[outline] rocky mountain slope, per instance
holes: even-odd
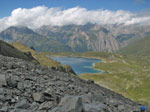
[[[150,26],[142,25],[127,25],[129,26],[121,25],[101,25],[93,24],[87,23],[89,24],[81,25],[75,25],[55,26],[42,26],[41,28],[37,29],[30,29],[26,27],[14,26],[9,28],[5,30],[0,33],[0,38],[3,40],[11,42],[21,42],[28,46],[28,47],[32,46],[38,51],[42,51],[63,52],[76,52],[95,51],[114,52],[134,41],[145,37],[146,36],[150,35]]]
[[[35,30],[42,35],[44,35],[48,37],[48,38],[52,38],[60,42],[68,45],[72,48],[74,52],[94,51],[99,51],[112,52],[117,50],[120,48],[120,44],[111,33],[111,32],[106,29],[105,27],[93,24],[88,24],[84,25],[68,25],[60,27],[56,26],[54,27],[48,26],[44,26],[39,29]]]
[[[39,65],[27,62],[20,59],[10,57],[0,56],[0,111],[3,112],[135,112],[139,110],[139,105],[136,103],[120,95],[102,87],[97,85],[93,81],[89,80],[84,80],[80,79],[76,76],[61,72],[51,69],[46,68],[48,67],[42,67]],[[148,107],[147,110],[148,112]]]
[[[37,62],[32,56],[30,52],[25,52],[27,53],[23,52],[22,52],[17,49],[11,45],[6,43],[6,42],[0,40],[0,54],[6,56],[12,57],[19,58],[24,60]]]
[[[36,49],[34,50],[41,51],[47,51],[60,52],[65,49],[65,51],[71,51],[71,48],[70,47],[59,42],[55,40],[46,38],[46,37],[35,32],[33,30],[26,27],[20,26],[15,26],[17,27],[12,26],[5,30],[0,33],[0,39],[1,39],[7,42],[19,42],[23,43],[27,46],[30,47],[32,46]]]

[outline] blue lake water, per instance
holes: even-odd
[[[101,73],[101,71],[99,70],[97,70],[92,67],[93,63],[100,62],[102,61],[98,59],[84,58],[69,57],[63,57],[51,56],[52,59],[57,61],[61,63],[63,65],[70,65],[72,68],[76,73],[77,74],[79,75],[83,73]]]

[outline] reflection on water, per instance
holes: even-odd
[[[97,70],[92,67],[93,63],[100,62],[102,61],[98,59],[85,58],[81,58],[69,57],[60,57],[52,56],[51,58],[57,61],[58,61],[63,65],[70,65],[76,73],[77,74],[79,75],[83,73],[101,73],[101,71]]]

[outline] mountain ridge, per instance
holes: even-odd
[[[43,26],[37,29],[30,29],[26,27],[13,26],[5,30],[0,33],[0,38],[5,41],[14,42],[21,42],[28,46],[29,47],[33,46],[36,50],[36,51],[55,52],[84,52],[88,51],[109,52],[115,52],[119,50],[120,48],[124,47],[137,40],[141,39],[150,34],[150,26],[138,25],[131,25],[127,26],[123,25],[100,25],[88,23],[89,24],[81,25],[76,25],[54,26]]]

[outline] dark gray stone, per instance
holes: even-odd
[[[25,99],[21,100],[20,102],[16,103],[15,107],[19,109],[26,109],[30,107],[30,106],[29,102]]]
[[[107,106],[101,103],[91,103],[89,104],[83,104],[83,111],[88,112],[104,112],[104,109],[105,111],[107,107],[105,107]]]
[[[10,77],[8,78],[7,79],[7,85],[11,87],[16,88],[17,86],[17,82],[18,84],[17,80],[14,79],[14,77]]]
[[[20,90],[24,90],[25,88],[23,83],[22,82],[18,82],[17,88]]]
[[[6,78],[4,74],[0,74],[0,87],[5,86],[7,86]]]
[[[119,105],[118,108],[119,111],[121,112],[125,110],[125,109],[124,105]]]
[[[86,103],[100,102],[104,102],[104,96],[100,94],[93,94],[89,93],[91,94],[83,95],[82,98],[83,102]]]
[[[54,106],[54,102],[46,102],[42,103],[39,107],[40,110],[48,110],[53,108]]]
[[[44,102],[44,95],[41,93],[33,93],[32,96],[34,101],[36,102],[40,102],[40,103]]]
[[[4,94],[4,88],[0,88],[0,95]]]
[[[8,112],[8,108],[9,107],[5,106],[1,108],[0,111],[1,112]]]
[[[59,105],[61,108],[62,112],[82,112],[83,108],[82,101],[81,97],[77,96],[65,96],[61,101],[59,104]]]

